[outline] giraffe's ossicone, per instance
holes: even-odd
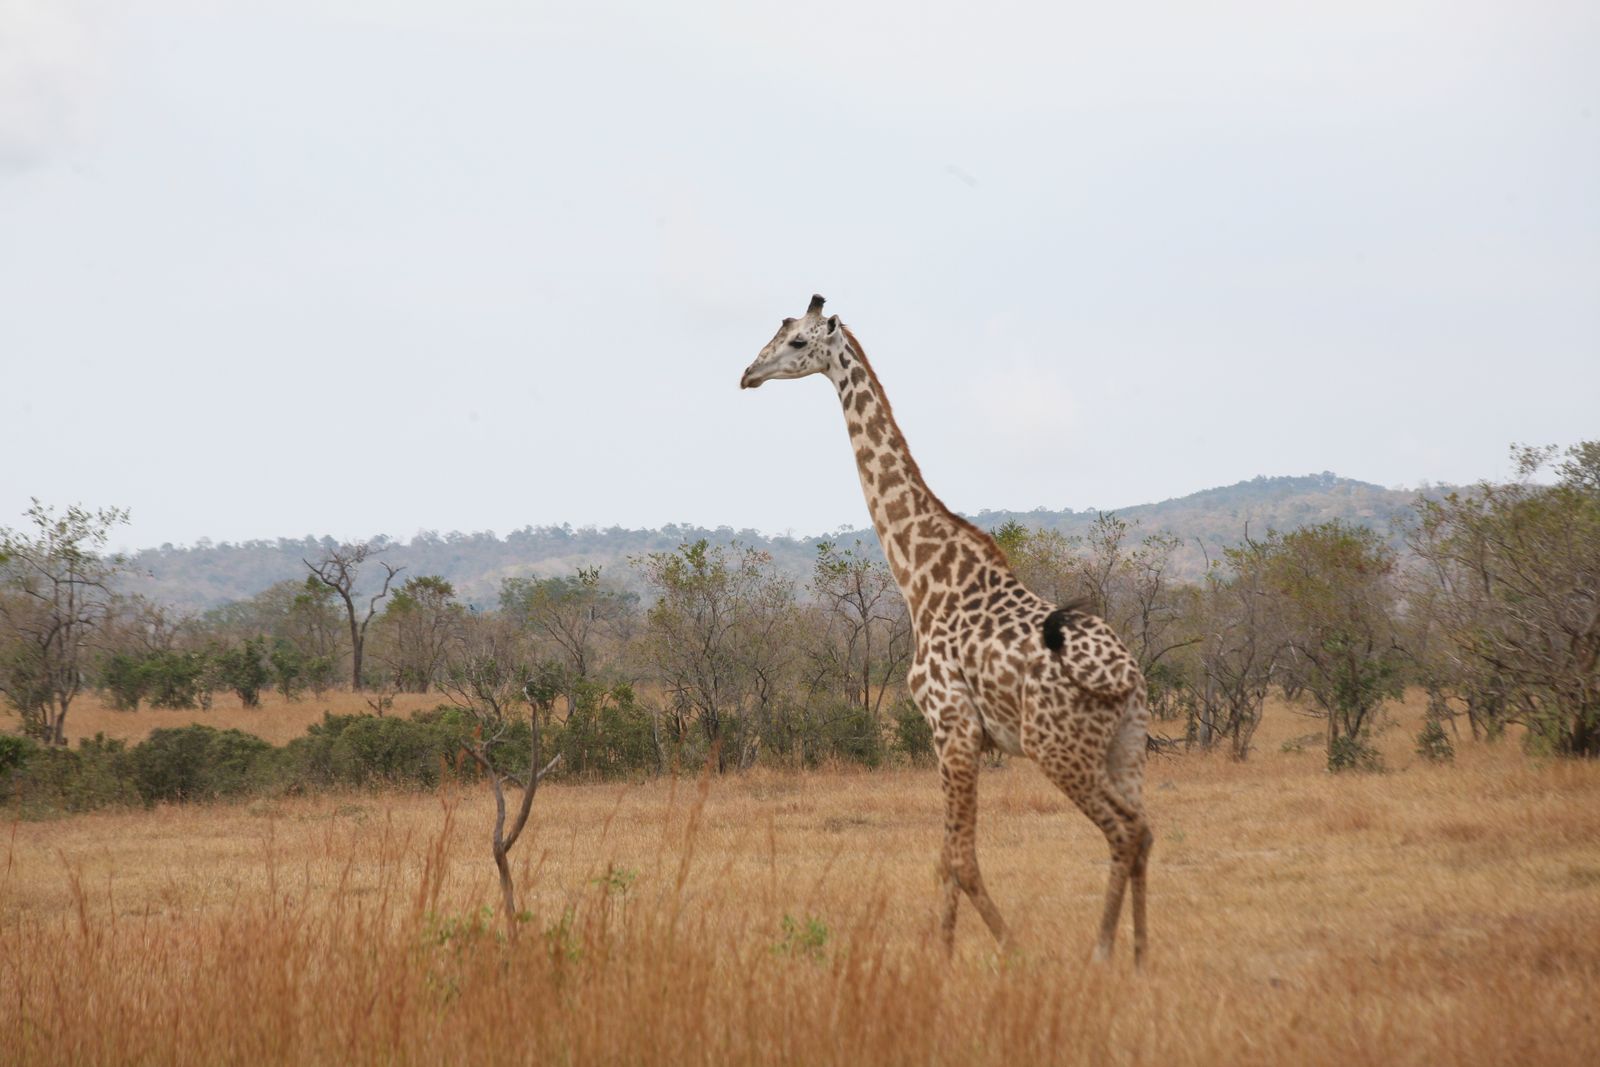
[[[803,317],[786,319],[741,378],[741,388],[754,388],[769,380],[825,375],[838,392],[868,507],[889,565],[910,612],[917,642],[908,687],[933,731],[946,805],[945,838],[940,864],[943,887],[942,934],[952,946],[959,895],[965,892],[997,939],[1006,940],[1006,926],[982,882],[976,854],[977,786],[980,753],[988,746],[1031,759],[1104,832],[1111,850],[1111,871],[1095,956],[1104,960],[1111,950],[1125,889],[1131,880],[1135,959],[1142,959],[1146,945],[1145,871],[1153,837],[1144,812],[1142,785],[1149,719],[1145,683],[1135,660],[1106,623],[1075,605],[1054,605],[1033,594],[1018,580],[992,538],[944,506],[928,488],[899,431],[882,386],[853,335],[836,316],[823,316],[824,298],[814,295]]]

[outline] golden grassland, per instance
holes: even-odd
[[[1112,966],[1088,964],[1105,876],[1104,842],[1026,762],[984,773],[980,850],[991,891],[1019,937],[1003,954],[964,903],[955,957],[947,961],[932,936],[941,807],[933,771],[754,773],[720,779],[545,787],[514,861],[529,918],[510,941],[479,914],[499,899],[487,841],[492,806],[483,792],[337,794],[91,815],[6,826],[0,846],[0,1059],[22,1063],[862,1063],[1591,1064],[1600,1062],[1600,765],[1527,759],[1513,744],[1461,746],[1455,766],[1431,767],[1409,754],[1420,704],[1407,703],[1382,739],[1389,774],[1329,777],[1317,748],[1282,750],[1316,725],[1274,705],[1249,764],[1196,756],[1153,759],[1147,793],[1158,835],[1151,873],[1151,965],[1132,969],[1125,930]],[[258,713],[219,709],[203,720],[233,726]]]
[[[65,723],[69,737],[75,741],[99,734],[133,743],[144,739],[152,730],[198,723],[221,729],[237,728],[280,746],[304,734],[308,726],[321,721],[324,714],[372,714],[378,694],[330,690],[321,697],[308,694],[293,702],[283,700],[275,691],[263,691],[259,708],[246,708],[232,692],[217,692],[209,709],[153,709],[142,707],[136,712],[118,711],[94,693],[85,694],[73,703]],[[384,713],[405,718],[415,711],[435,708],[446,701],[438,694],[394,693],[392,705]]]

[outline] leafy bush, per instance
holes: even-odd
[[[140,701],[144,698],[149,685],[149,678],[143,669],[143,658],[129,653],[117,652],[108,656],[102,664],[100,682],[108,694],[113,708],[122,711],[137,710]]]
[[[275,642],[268,658],[273,681],[281,695],[287,700],[293,701],[297,698],[307,675],[307,658],[292,642],[279,638]]]
[[[851,704],[825,707],[807,716],[805,755],[807,764],[813,766],[828,758],[875,768],[882,763],[884,744],[877,722],[868,709],[858,705]]]
[[[1416,752],[1422,759],[1436,763],[1453,762],[1454,752],[1450,737],[1439,721],[1435,719],[1427,722],[1417,736]]]
[[[38,745],[29,739],[8,734],[0,734],[0,782],[4,782],[10,775],[20,771],[38,749]]]
[[[204,687],[208,661],[201,652],[169,651],[152,652],[140,666],[139,671],[144,683],[144,691],[152,707],[166,709],[190,709],[199,705]]]
[[[325,713],[322,722],[309,727],[306,735],[290,742],[282,751],[278,773],[292,785],[302,788],[387,784],[431,788],[441,782],[441,768],[457,766],[462,740],[470,733],[470,726],[461,711],[446,706],[430,711],[418,711],[409,720],[365,714],[337,715]]]
[[[329,754],[329,765],[335,782],[358,786],[376,783],[405,784],[431,788],[439,783],[442,768],[453,758],[457,746],[448,730],[440,728],[440,724],[386,717],[359,716],[345,726],[333,741]]]
[[[564,722],[548,727],[542,740],[547,757],[559,753],[562,757],[560,773],[582,776],[613,778],[656,768],[657,758],[653,720],[650,712],[638,704],[632,688],[626,685],[607,687],[581,680],[575,687],[576,705]]]
[[[114,652],[101,661],[98,681],[116,710],[135,711],[141,702],[148,700],[151,707],[165,709],[189,709],[199,706],[208,687],[208,673],[221,673],[213,655],[198,651],[157,650],[138,653]]]
[[[1329,752],[1328,769],[1333,772],[1354,771],[1377,772],[1383,769],[1381,758],[1376,749],[1361,736],[1352,736],[1346,735],[1335,739]]]
[[[267,741],[234,729],[221,730],[198,724],[178,728],[158,729],[131,751],[133,780],[141,798],[148,804],[161,800],[199,800],[238,795],[256,784],[255,776],[269,768],[274,749]]]
[[[259,707],[261,690],[272,678],[266,662],[266,639],[260,636],[247,639],[237,646],[214,649],[211,654],[219,681],[238,695],[244,707]]]
[[[17,761],[11,773],[12,784],[9,791],[29,814],[56,812],[81,812],[118,804],[129,805],[138,803],[139,797],[131,778],[128,753],[124,742],[97,736],[81,741],[77,749],[52,746],[33,746],[27,741],[20,749],[8,743],[19,739],[0,737],[0,762],[4,762],[8,749]]]
[[[781,938],[771,946],[771,953],[776,956],[804,959],[814,963],[824,962],[827,957],[827,946],[831,936],[831,931],[825,922],[815,916],[807,915],[803,921],[796,920],[791,914],[784,914],[781,924]]]
[[[932,728],[914,702],[907,700],[898,704],[895,709],[895,749],[912,764],[922,765],[930,764],[935,758]]]

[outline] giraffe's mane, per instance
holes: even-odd
[[[954,525],[972,535],[992,561],[1009,570],[1009,564],[1004,553],[991,535],[949,508],[928,486],[895,418],[890,401],[860,343],[848,326],[841,324],[844,336],[854,355],[860,362],[871,382],[875,393],[884,407],[885,415],[892,430],[902,443],[905,460],[910,472],[923,487],[933,505],[947,516]]]

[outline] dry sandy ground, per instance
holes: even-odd
[[[982,782],[980,853],[989,887],[1019,938],[1003,955],[965,904],[952,961],[931,940],[941,808],[932,771],[758,773],[721,780],[554,786],[540,792],[533,834],[515,854],[528,917],[509,941],[479,910],[499,901],[486,842],[492,806],[480,792],[343,794],[111,813],[4,826],[0,853],[0,1060],[23,1063],[432,1062],[579,1063],[1551,1063],[1600,1063],[1600,765],[1528,760],[1514,745],[1461,746],[1455,766],[1429,767],[1410,754],[1418,707],[1408,704],[1382,739],[1389,773],[1331,778],[1317,750],[1282,751],[1316,724],[1274,706],[1249,764],[1196,756],[1153,760],[1147,790],[1159,839],[1151,866],[1152,961],[1141,974],[1130,966],[1126,933],[1110,968],[1087,964],[1106,871],[1099,835],[1025,762],[988,770]],[[310,702],[254,712],[219,707],[200,721],[255,726],[275,741],[294,735],[323,708]],[[73,726],[131,736],[184,718],[169,712],[128,715],[83,708]]]

